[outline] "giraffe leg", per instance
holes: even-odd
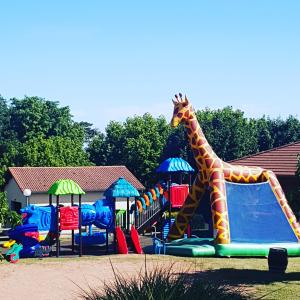
[[[191,190],[184,204],[181,208],[177,216],[175,221],[170,230],[168,237],[169,240],[173,240],[181,238],[183,235],[188,226],[189,222],[194,214],[205,192],[205,186],[201,180],[200,179],[200,175],[198,175],[195,180],[191,188]]]
[[[283,211],[293,230],[298,239],[299,243],[300,241],[300,226],[296,219],[296,218],[288,203],[284,193],[278,180],[276,176],[272,171],[266,170],[264,170],[262,176],[267,180],[268,180],[275,195]]]
[[[210,178],[209,183],[211,190],[210,195],[212,215],[213,221],[213,225],[216,236],[215,237],[215,242],[219,244],[225,244],[230,243],[230,235],[228,218],[228,214],[226,196],[226,189],[224,175],[223,171],[219,169],[212,171]]]

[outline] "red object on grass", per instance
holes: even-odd
[[[79,228],[79,222],[78,207],[76,206],[67,206],[65,207],[61,207],[60,210],[60,230],[74,230]]]
[[[130,234],[134,249],[137,254],[142,254],[143,252],[140,242],[139,238],[138,233],[134,226],[132,224]]]
[[[16,263],[20,260],[18,259],[15,260],[14,257],[17,255],[15,254],[11,254],[9,257],[10,264],[11,263]]]
[[[128,249],[125,236],[122,230],[118,225],[116,228],[116,235],[117,245],[118,253],[121,254],[128,254]]]

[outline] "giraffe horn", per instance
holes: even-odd
[[[179,92],[179,96],[182,101],[183,99],[182,98],[182,94],[180,93]]]
[[[188,103],[189,103],[189,101],[186,95],[185,96],[185,102]]]

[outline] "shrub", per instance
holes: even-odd
[[[174,272],[172,266],[162,267],[157,266],[151,271],[140,272],[137,276],[130,278],[125,278],[125,276],[116,272],[112,266],[114,274],[114,280],[110,283],[104,283],[103,287],[98,289],[90,287],[88,291],[82,289],[81,298],[87,300],[173,300],[193,300],[199,299],[222,300],[229,299],[234,300],[251,299],[246,295],[241,293],[241,289],[230,287],[221,283],[213,283],[205,281],[195,274],[188,271],[184,272]]]
[[[7,197],[5,192],[0,192],[0,223],[3,227],[4,224],[8,225],[8,224],[12,227],[13,227],[21,223],[21,216],[14,211],[11,211],[9,208]]]

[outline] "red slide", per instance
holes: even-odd
[[[116,228],[116,235],[117,245],[118,253],[121,254],[128,254],[128,249],[125,236],[122,230],[118,225]]]
[[[132,225],[131,227],[130,236],[133,244],[134,250],[137,254],[142,254],[143,252],[140,242],[139,238],[138,233],[134,226]]]

